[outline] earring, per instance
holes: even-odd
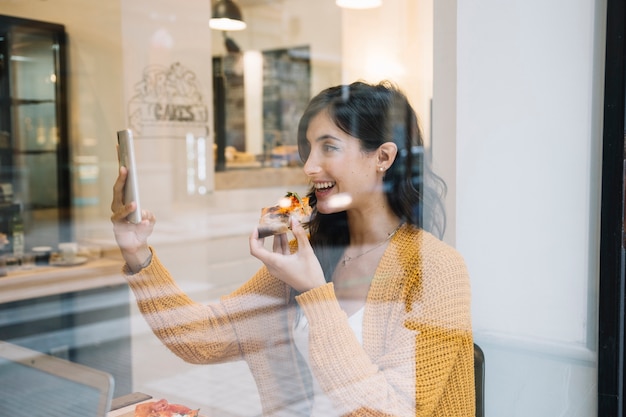
[[[379,167],[379,169],[381,172],[384,171],[384,167]]]

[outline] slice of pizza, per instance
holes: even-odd
[[[270,207],[262,208],[258,229],[259,238],[263,238],[268,236],[285,233],[289,230],[292,217],[301,223],[305,223],[309,221],[313,209],[309,205],[309,201],[308,197],[300,197],[296,192],[287,192],[285,196],[279,200],[278,204]]]
[[[170,404],[165,398],[158,401],[147,402],[139,404],[135,407],[134,417],[198,417],[199,409],[193,410],[183,405],[177,404]]]

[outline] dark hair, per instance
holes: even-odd
[[[305,136],[311,120],[322,111],[327,111],[332,121],[344,132],[359,139],[363,151],[372,152],[385,142],[394,142],[398,149],[396,158],[385,174],[383,181],[384,192],[392,210],[402,221],[430,232],[441,238],[444,232],[446,219],[442,200],[447,188],[443,180],[430,171],[424,149],[424,143],[417,116],[404,93],[387,80],[377,84],[355,82],[349,85],[341,85],[325,89],[312,99],[304,112],[298,127],[298,146],[301,159],[306,161],[310,152],[310,145]],[[349,239],[346,212],[327,214],[317,213],[314,189],[312,187],[308,194],[314,213],[309,224],[312,245],[324,271],[326,280],[330,281],[336,265]]]

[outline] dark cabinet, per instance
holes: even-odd
[[[0,233],[11,235],[9,220],[15,209],[20,210],[24,225],[26,249],[43,245],[55,247],[60,241],[72,240],[71,219],[71,192],[67,111],[67,36],[63,25],[0,15]]]

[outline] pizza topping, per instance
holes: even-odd
[[[292,217],[302,223],[306,223],[309,219],[313,209],[309,205],[309,197],[300,197],[296,192],[287,192],[285,196],[279,200],[277,205],[263,208],[261,212],[260,224],[258,228],[260,238],[268,236],[287,232],[290,226]]]
[[[300,197],[297,193],[293,192],[287,192],[285,196],[281,198],[276,206],[267,209],[276,209],[279,213],[286,214],[290,215],[295,213],[301,215],[305,216],[310,215],[312,210],[308,203],[308,197]]]
[[[308,202],[309,201],[308,197],[300,197],[296,192],[287,192],[286,196],[279,200],[278,204],[274,206],[263,208],[262,213],[263,215],[268,214],[272,215],[287,216],[295,215],[303,219],[311,214],[312,210]]]
[[[181,404],[171,404],[165,399],[158,400],[160,401],[147,402],[139,404],[135,407],[134,417],[197,417],[200,409],[193,410]]]

